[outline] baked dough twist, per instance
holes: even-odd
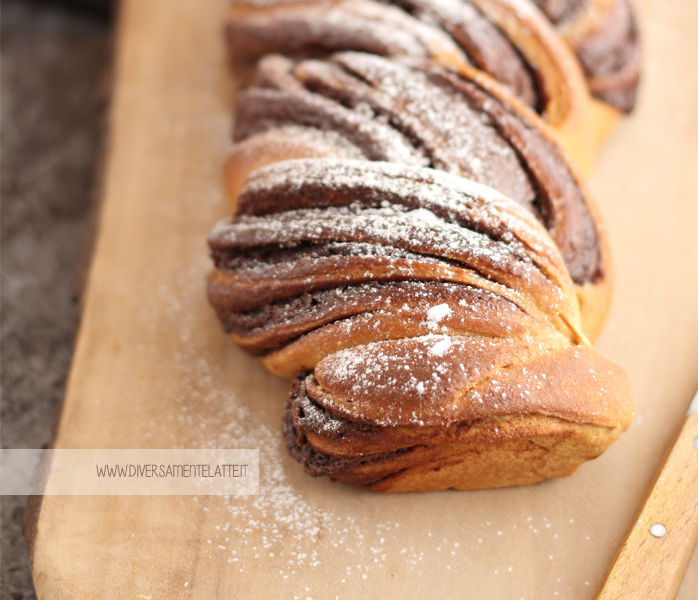
[[[612,128],[621,110],[631,110],[639,75],[639,36],[635,19],[627,0],[535,0],[561,32],[558,36],[552,23],[528,0],[234,0],[227,25],[229,45],[237,62],[253,60],[272,52],[299,57],[318,56],[336,51],[355,50],[405,60],[439,65],[458,70],[465,65],[470,65],[497,80],[539,113],[555,131],[558,139],[584,172],[590,171],[595,149]],[[589,86],[599,101],[591,101]],[[574,51],[582,62],[575,61]]]
[[[640,70],[640,39],[637,20],[628,0],[533,0],[554,24],[558,31],[572,48],[582,64],[592,94],[600,100],[625,112],[629,112],[634,108]]]
[[[630,424],[632,397],[624,372],[590,347],[607,309],[611,278],[606,240],[595,211],[553,128],[506,86],[471,65],[391,59],[374,53],[322,51],[322,58],[293,59],[271,54],[261,61],[254,85],[239,97],[235,148],[226,168],[227,187],[238,208],[234,219],[218,224],[208,238],[216,267],[209,280],[209,297],[225,328],[244,350],[260,357],[270,371],[294,379],[284,424],[288,450],[310,473],[382,491],[468,489],[523,484],[572,473],[583,461],[597,456]],[[308,3],[292,1],[283,4],[293,12]],[[403,5],[447,5],[439,2],[399,2]]]

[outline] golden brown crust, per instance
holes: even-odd
[[[465,435],[441,446],[422,447],[402,456],[389,467],[381,463],[353,469],[334,479],[353,485],[363,485],[375,491],[385,492],[428,491],[447,489],[472,490],[532,484],[551,477],[565,477],[573,474],[583,462],[597,457],[619,437],[621,430],[579,425],[544,417],[531,417],[526,419],[490,418],[474,424]],[[393,467],[403,467],[394,472]]]
[[[384,492],[437,490],[446,488],[465,489],[480,489],[528,484],[548,478],[569,476],[585,461],[595,458],[614,442],[627,425],[627,415],[619,427],[582,424],[544,415],[489,416],[484,418],[452,423],[446,427],[430,426],[373,427],[349,425],[335,418],[322,420],[318,415],[323,409],[300,402],[293,395],[287,406],[285,419],[286,441],[289,451],[311,474],[328,476],[335,480]]]
[[[237,144],[230,153],[224,165],[223,175],[227,196],[234,210],[236,209],[238,196],[250,174],[267,165],[289,159],[304,158],[357,158],[359,154],[343,148],[336,138],[329,139],[326,132],[315,130],[288,127],[260,133]]]
[[[621,369],[589,347],[562,345],[559,341],[541,351],[542,342],[517,342],[469,337],[428,336],[405,340],[373,343],[329,356],[315,367],[314,376],[306,379],[306,389],[310,398],[334,416],[373,426],[387,423],[391,426],[439,426],[496,416],[536,414],[553,417],[576,423],[626,429],[632,416],[627,379]],[[447,350],[432,351],[447,345]]]

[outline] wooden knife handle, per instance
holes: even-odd
[[[698,539],[698,413],[685,418],[666,454],[644,501],[615,556],[597,591],[596,600],[667,600],[675,598]],[[651,530],[656,534],[662,534],[662,525],[667,532],[658,538],[649,531],[652,524],[657,524]]]

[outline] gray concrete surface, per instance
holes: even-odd
[[[3,0],[1,6],[1,43],[0,290],[0,442],[3,447],[42,447],[49,442],[52,426],[63,395],[77,323],[81,265],[89,252],[88,229],[105,129],[111,59],[111,20],[106,13],[97,11],[99,0],[75,2],[70,6],[55,6],[50,3]],[[10,600],[35,598],[22,532],[27,497],[4,496],[0,508],[0,598]]]

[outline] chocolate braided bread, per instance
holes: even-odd
[[[313,474],[382,491],[479,488],[521,484],[572,473],[583,461],[599,455],[630,423],[633,403],[624,373],[589,345],[605,315],[610,287],[609,259],[604,234],[590,201],[551,128],[512,89],[466,63],[454,67],[435,61],[394,60],[392,52],[325,52],[351,37],[318,44],[330,31],[314,25],[314,42],[293,45],[296,54],[316,54],[319,58],[267,56],[260,62],[254,85],[239,96],[236,132],[237,144],[226,167],[226,182],[237,209],[234,219],[216,225],[209,238],[215,269],[209,280],[209,297],[225,328],[244,350],[260,357],[268,370],[294,379],[284,424],[288,451]],[[458,2],[399,2],[400,6],[454,5]],[[269,33],[254,55],[279,38]],[[292,1],[284,4],[293,12],[308,4]],[[396,7],[369,3],[394,15]],[[250,30],[247,15],[238,30]],[[398,44],[385,36],[385,47]]]
[[[584,171],[589,171],[596,147],[612,127],[620,110],[627,111],[633,107],[639,75],[639,37],[635,19],[627,0],[535,0],[550,20],[537,10],[529,0],[234,0],[227,27],[230,48],[238,61],[255,60],[265,54],[275,52],[297,57],[320,56],[337,51],[353,50],[422,63],[437,64],[458,70],[464,65],[470,65],[497,80],[542,116],[555,131],[557,138]],[[599,101],[590,100],[589,87]],[[571,52],[579,57],[582,68]]]

